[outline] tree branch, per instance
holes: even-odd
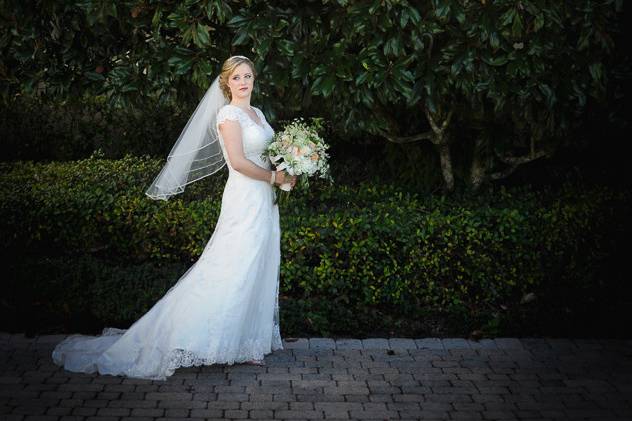
[[[453,114],[453,110],[450,110],[445,120],[441,124],[439,127],[426,107],[424,107],[424,112],[430,125],[432,130],[409,136],[394,136],[380,128],[378,128],[378,133],[392,143],[403,144],[411,143],[423,140],[428,140],[437,145],[443,138],[441,135],[446,129],[450,122]]]
[[[453,110],[450,110],[447,116],[444,120],[441,125],[441,127],[438,126],[427,108],[428,107],[424,107],[424,111],[429,123],[431,126],[434,132],[437,133],[444,131],[450,122],[453,114]]]
[[[434,134],[432,131],[429,131],[409,136],[394,136],[381,129],[379,129],[380,134],[389,141],[395,143],[402,144],[411,143],[422,140],[428,140],[432,141]]]
[[[550,153],[546,151],[542,150],[533,154],[517,157],[506,155],[503,156],[496,152],[497,158],[502,162],[509,165],[507,169],[490,174],[489,177],[492,180],[496,180],[507,177],[515,171],[517,167],[523,164],[533,161],[542,157],[549,157]]]

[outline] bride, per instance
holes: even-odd
[[[274,170],[269,159],[260,156],[275,133],[260,109],[249,105],[256,75],[254,64],[245,56],[232,56],[224,62],[221,70],[197,107],[170,153],[167,162],[146,193],[151,198],[164,200],[183,191],[186,185],[214,173],[226,164],[229,174],[223,193],[220,214],[213,233],[200,257],[149,311],[127,329],[105,328],[100,336],[72,335],[57,344],[52,354],[53,361],[68,371],[106,374],[165,381],[179,367],[218,364],[246,363],[264,365],[264,355],[283,348],[279,328],[279,312],[278,303],[280,256],[279,208],[274,203],[274,184],[295,184],[296,178]]]

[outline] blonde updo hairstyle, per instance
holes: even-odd
[[[248,64],[252,72],[254,78],[256,78],[256,71],[254,65],[250,59],[244,56],[236,55],[238,56],[232,56],[225,60],[222,67],[219,77],[219,86],[223,93],[224,97],[228,99],[229,101],[232,100],[232,96],[230,88],[228,85],[229,78],[236,68],[240,65],[244,63]]]

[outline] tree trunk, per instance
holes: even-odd
[[[430,139],[434,145],[435,144],[439,153],[442,174],[444,181],[444,190],[451,193],[454,189],[454,176],[450,151],[448,129],[454,110],[450,110],[443,121],[439,122],[439,120],[442,114],[439,112],[433,115],[426,106],[423,108],[434,135]]]
[[[392,142],[400,144],[416,142],[422,140],[429,140],[434,144],[439,154],[442,174],[444,182],[444,190],[451,193],[454,189],[454,176],[451,155],[449,145],[448,130],[447,130],[453,114],[453,110],[449,111],[444,120],[439,123],[436,119],[442,115],[439,113],[432,115],[428,109],[424,106],[424,112],[431,127],[429,131],[410,136],[394,136],[383,130],[379,130],[380,134],[388,140]]]
[[[452,165],[451,156],[449,145],[445,138],[441,135],[441,139],[436,145],[439,153],[440,159],[441,169],[444,181],[444,187],[447,192],[452,192],[454,189],[454,177]]]
[[[486,180],[487,172],[487,164],[485,160],[484,151],[485,139],[481,137],[477,137],[475,141],[471,166],[470,171],[470,186],[473,192],[477,192]]]

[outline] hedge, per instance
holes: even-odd
[[[612,263],[611,255],[629,231],[630,192],[567,183],[558,188],[502,187],[478,196],[453,197],[413,194],[395,185],[364,182],[351,185],[342,182],[327,190],[317,184],[311,192],[294,192],[293,205],[281,209],[281,313],[284,334],[366,334],[380,330],[411,334],[427,333],[436,318],[450,318],[464,330],[478,327],[497,328],[500,313],[514,308],[534,315],[550,291],[571,292],[575,298],[603,284],[604,265]],[[0,231],[3,253],[10,263],[3,314],[34,306],[62,319],[88,313],[102,324],[129,324],[145,312],[200,255],[216,224],[226,171],[192,184],[185,193],[166,202],[149,200],[143,193],[163,163],[157,159],[127,156],[119,160],[107,160],[95,155],[85,160],[44,164],[27,161],[0,165]],[[524,299],[530,292],[541,298],[534,303]]]

